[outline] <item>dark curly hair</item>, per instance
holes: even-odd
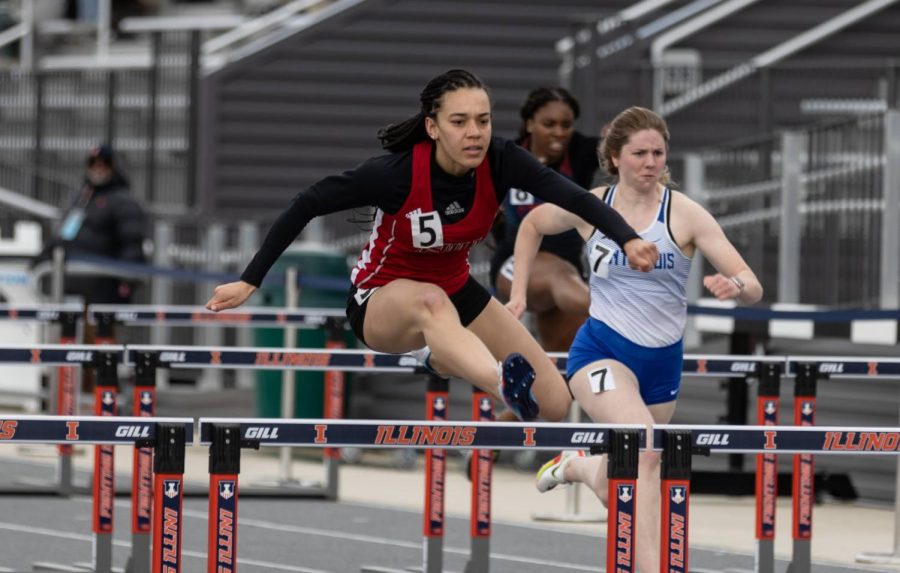
[[[528,136],[526,129],[526,123],[533,118],[537,111],[549,103],[556,101],[566,104],[572,111],[575,119],[579,118],[580,112],[580,107],[578,102],[572,94],[562,87],[537,87],[529,93],[525,102],[520,109],[520,116],[522,120],[522,124],[519,131],[519,138],[523,139]]]

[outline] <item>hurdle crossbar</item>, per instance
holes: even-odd
[[[182,522],[181,501],[184,466],[184,451],[186,436],[193,436],[193,420],[189,418],[157,418],[101,416],[51,416],[14,415],[0,417],[0,442],[14,442],[56,444],[92,444],[98,447],[109,447],[109,461],[108,465],[97,465],[102,452],[97,453],[95,461],[93,513],[94,561],[88,565],[89,569],[101,573],[111,573],[112,567],[113,484],[112,446],[126,444],[156,448],[156,508],[153,527],[154,542],[152,552],[153,563],[164,563],[179,571],[181,551],[180,543]],[[35,570],[72,570],[72,567],[53,563],[34,563]]]
[[[152,352],[160,354],[160,360],[173,368],[287,369],[327,371],[332,370],[349,371],[414,372],[421,366],[414,357],[406,354],[388,354],[360,349],[276,348],[269,347],[247,348],[153,345],[127,345],[127,355],[130,362],[138,352]],[[725,377],[739,377],[758,374],[764,364],[785,363],[786,357],[779,356],[685,355],[683,371],[685,375],[720,378]],[[549,356],[559,370],[565,372],[567,364],[566,354],[550,352]]]
[[[93,366],[98,355],[113,353],[120,362],[125,357],[125,345],[89,345],[67,344],[31,344],[29,345],[3,345],[0,349],[0,363],[10,364],[55,365],[72,365]]]
[[[708,447],[712,453],[763,453],[774,452],[788,454],[871,455],[900,455],[900,430],[896,427],[874,427],[850,431],[845,427],[787,427],[783,426],[655,425],[653,429],[653,450],[661,437],[660,430],[690,430],[692,438],[692,445],[698,447]]]
[[[330,320],[337,319],[346,321],[344,310],[323,308],[283,309],[275,309],[268,307],[243,307],[239,310],[228,310],[220,312],[213,312],[202,306],[176,305],[90,305],[87,312],[89,322],[96,324],[100,315],[112,315],[114,321],[124,325],[219,326],[248,327],[265,327],[274,326],[281,327],[294,326],[298,328],[318,328],[323,326]]]
[[[17,442],[52,444],[85,444],[92,445],[103,444],[114,445],[131,444],[156,439],[156,423],[182,424],[191,436],[194,421],[189,418],[155,418],[137,417],[22,415],[0,415],[0,443]]]
[[[786,358],[786,375],[796,376],[799,367],[808,363],[817,364],[817,374],[826,375],[830,378],[865,378],[896,379],[900,378],[900,358],[870,357],[850,357],[796,356],[791,355]]]
[[[239,439],[256,442],[261,446],[346,447],[440,449],[545,450],[576,449],[587,450],[608,443],[609,429],[627,429],[640,430],[641,448],[646,447],[646,427],[637,424],[619,425],[535,423],[467,422],[375,420],[291,419],[251,418],[200,418],[199,445],[211,444],[210,430],[213,424],[231,424],[240,427]]]
[[[65,304],[16,305],[4,304],[0,304],[0,320],[39,322],[53,323],[60,322],[66,314],[81,316],[84,311],[83,305],[74,303],[67,303]]]

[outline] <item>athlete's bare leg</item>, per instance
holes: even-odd
[[[514,352],[520,353],[530,362],[536,373],[535,381],[532,390],[536,400],[540,407],[540,418],[549,421],[559,421],[567,416],[571,402],[571,398],[562,376],[554,364],[524,326],[498,301],[492,298],[488,305],[468,327],[490,350],[494,357],[501,359]],[[441,365],[443,360],[438,357]]]
[[[584,313],[567,313],[558,308],[547,311],[535,313],[535,326],[541,346],[548,352],[568,352],[577,332],[585,322],[588,315],[586,307]]]
[[[560,420],[566,415],[571,400],[562,377],[522,324],[495,299],[491,298],[488,305],[467,328],[463,327],[452,301],[440,287],[427,283],[398,279],[380,288],[369,298],[364,325],[364,336],[368,347],[381,352],[404,353],[429,345],[432,353],[431,364],[440,373],[465,379],[498,399],[498,362],[514,352],[521,353],[532,365],[536,375],[532,390],[540,409],[540,417],[547,420]]]
[[[375,351],[394,353],[405,353],[427,345],[432,349],[441,373],[462,378],[498,398],[498,360],[476,334],[462,326],[457,312],[452,302],[443,290],[437,285],[403,279],[399,279],[379,288],[369,299],[363,328],[366,344]]]
[[[621,363],[611,360],[603,360],[591,364],[578,371],[570,382],[570,387],[578,402],[595,423],[635,423],[639,424],[668,423],[675,411],[675,401],[647,407],[641,398],[637,381],[633,373]],[[660,455],[656,452],[642,452],[639,459],[636,518],[636,559],[637,569],[643,572],[659,571],[659,487]],[[608,499],[608,482],[605,455],[579,458],[572,458],[566,463],[563,478],[567,481],[585,483],[606,506]],[[592,392],[588,379],[588,373],[605,367],[609,369],[607,376],[611,375],[615,388],[599,393]]]

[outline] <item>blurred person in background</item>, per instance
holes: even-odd
[[[589,296],[582,260],[584,242],[575,230],[544,237],[528,283],[528,310],[534,312],[538,339],[545,351],[567,351],[577,331],[588,316]],[[539,87],[530,92],[520,110],[522,124],[516,142],[529,151],[542,163],[586,189],[590,189],[599,166],[598,149],[600,138],[587,136],[575,130],[575,122],[581,113],[578,101],[562,87]],[[520,220],[544,201],[521,189],[511,189],[504,201],[493,232],[497,242],[490,266],[490,277],[498,298],[505,303],[509,298],[513,275],[513,251]]]
[[[83,183],[64,212],[59,226],[38,257],[39,261],[50,259],[55,246],[63,247],[67,255],[82,254],[136,263],[145,263],[144,244],[147,234],[147,220],[144,210],[131,193],[128,180],[117,168],[112,148],[102,143],[91,148],[87,156]],[[123,304],[131,301],[135,282],[114,277],[75,275],[66,275],[64,282],[66,295],[81,297],[88,304]]]
[[[669,187],[667,160],[669,133],[665,121],[651,110],[633,106],[619,114],[612,122],[600,149],[604,169],[617,180],[613,185],[595,188],[590,192],[621,214],[643,239],[657,245],[659,256],[652,271],[644,274],[630,270],[626,255],[599,228],[551,204],[534,209],[521,223],[515,246],[515,272],[508,309],[519,318],[527,305],[527,281],[543,236],[575,229],[586,242],[590,275],[590,316],[578,332],[568,354],[567,379],[572,396],[596,424],[665,424],[671,421],[680,389],[683,361],[683,337],[687,313],[686,285],[693,255],[698,250],[717,272],[704,278],[703,284],[718,300],[736,300],[746,305],[760,301],[764,289],[711,214],[696,202]],[[644,451],[639,457],[635,557],[638,571],[659,571],[660,544],[659,540],[660,452]],[[605,456],[585,456],[582,450],[570,450],[557,455],[538,471],[536,486],[542,492],[575,482],[585,483],[606,506],[608,485]]]

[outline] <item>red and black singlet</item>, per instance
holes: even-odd
[[[471,248],[487,236],[498,207],[498,202],[488,163],[483,161],[475,170],[476,194],[471,208],[462,219],[454,223],[442,224],[440,215],[433,207],[431,181],[431,159],[433,144],[428,140],[414,145],[412,155],[412,181],[410,191],[402,207],[392,215],[378,209],[369,241],[351,274],[351,281],[357,288],[373,288],[401,278],[433,283],[441,287],[449,294],[455,293],[465,284],[469,276],[468,254]]]

